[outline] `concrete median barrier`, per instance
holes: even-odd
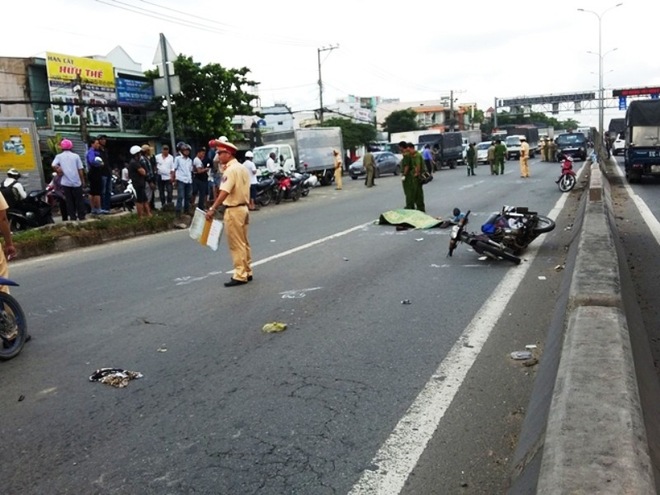
[[[548,339],[553,339],[558,352],[547,356],[545,383],[536,384],[528,412],[534,411],[536,417],[526,418],[518,448],[514,458],[515,468],[509,493],[566,494],[656,494],[656,484],[638,384],[638,378],[622,290],[617,249],[608,215],[608,199],[607,186],[598,164],[594,163],[591,167],[583,219],[568,294],[563,303],[564,313],[563,321],[558,316],[555,331],[550,330]]]

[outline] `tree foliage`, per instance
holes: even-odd
[[[248,78],[249,69],[245,67],[238,69],[227,69],[216,63],[211,63],[204,66],[193,61],[192,57],[180,55],[174,63],[174,70],[180,80],[181,92],[171,97],[175,137],[200,142],[204,142],[213,136],[224,135],[232,138],[231,119],[236,115],[250,115],[255,112],[249,103],[257,97],[249,91],[258,84]],[[151,135],[168,136],[168,123],[167,108],[162,104],[166,97],[158,97],[156,112],[150,116],[143,127],[143,132]],[[146,77],[151,81],[159,76],[157,70],[145,72]]]
[[[410,109],[391,112],[385,119],[383,126],[384,131],[390,134],[398,132],[412,131],[418,129],[417,119],[417,115],[415,111]]]
[[[342,136],[344,148],[349,149],[354,149],[375,140],[377,135],[377,130],[373,125],[367,124],[356,123],[348,119],[335,117],[324,121],[322,125],[324,127],[340,127],[342,131]]]

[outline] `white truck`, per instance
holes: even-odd
[[[341,127],[313,127],[296,129],[292,131],[288,131],[264,133],[262,137],[264,145],[254,148],[254,162],[257,167],[265,167],[270,153],[275,153],[277,164],[287,171],[307,172],[318,177],[322,185],[327,185],[332,182],[334,174],[334,150],[338,151],[343,161],[345,155],[343,145]]]
[[[438,129],[422,129],[424,130],[404,131],[391,134],[390,139],[391,143],[398,143],[402,141],[416,145],[419,143],[419,137],[422,135],[435,134],[439,134],[442,132]]]

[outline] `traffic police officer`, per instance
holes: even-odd
[[[520,157],[520,162],[521,178],[530,178],[529,171],[529,163],[528,165],[529,158],[530,148],[525,137],[521,136],[520,140],[521,144]]]
[[[246,284],[253,278],[252,266],[251,249],[248,238],[249,213],[248,206],[250,199],[250,177],[246,168],[235,159],[237,147],[229,142],[222,142],[216,141],[216,151],[220,161],[224,167],[221,183],[219,189],[219,194],[206,214],[206,219],[211,220],[216,210],[221,204],[225,206],[224,217],[224,227],[234,268],[234,274],[230,281],[224,283],[225,287],[229,287]]]

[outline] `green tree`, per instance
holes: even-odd
[[[180,55],[174,63],[174,69],[180,80],[181,92],[171,97],[174,128],[174,133],[178,137],[204,142],[213,136],[224,135],[233,138],[231,119],[236,115],[250,115],[255,112],[249,103],[258,96],[249,92],[257,83],[247,78],[250,70],[245,67],[238,69],[227,69],[216,63],[211,63],[204,66],[193,61],[192,57]],[[155,113],[148,119],[142,129],[145,134],[164,136],[168,135],[167,110],[163,105],[164,97],[158,97],[156,101],[157,105]],[[150,81],[158,77],[157,70],[144,73]]]
[[[377,135],[377,129],[372,125],[368,124],[356,123],[348,119],[335,117],[324,121],[322,125],[324,127],[340,127],[342,130],[342,137],[344,148],[353,150],[358,147],[375,140]]]
[[[389,114],[385,119],[383,125],[383,130],[390,134],[398,132],[412,131],[419,129],[417,122],[417,115],[415,111],[409,108],[410,109],[395,111]]]

